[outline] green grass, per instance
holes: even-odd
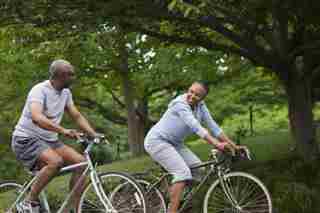
[[[289,151],[291,146],[290,138],[288,135],[288,131],[282,131],[275,133],[270,133],[266,135],[254,136],[245,138],[241,141],[241,145],[246,145],[250,150],[253,156],[254,162],[267,162],[265,161],[280,159],[285,158],[289,155]],[[210,150],[210,146],[199,140],[188,142],[188,146],[198,155],[199,155],[202,160],[206,159],[208,155],[208,150]]]

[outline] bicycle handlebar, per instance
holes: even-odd
[[[247,160],[252,160],[251,155],[251,153],[249,149],[247,148],[242,148],[244,149],[236,150],[235,156],[229,153],[221,151],[217,149],[212,149],[211,152],[210,156],[214,158],[218,159],[218,154],[221,153],[222,153],[224,157],[223,158],[221,161],[223,162],[224,161],[229,157],[230,158],[233,160],[240,160],[238,159]]]
[[[110,143],[106,138],[104,134],[98,133],[97,135],[93,137],[88,135],[82,134],[80,135],[80,139],[77,140],[78,143],[90,144],[91,143],[95,144],[99,144],[103,142],[109,145]]]

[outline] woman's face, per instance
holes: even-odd
[[[206,95],[207,91],[205,89],[201,84],[197,83],[193,83],[189,88],[187,94],[187,98],[186,98],[189,105],[194,106],[198,104],[201,100],[203,100]]]

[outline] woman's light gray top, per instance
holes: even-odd
[[[186,94],[179,96],[170,102],[167,110],[157,124],[154,125],[148,133],[146,138],[146,142],[149,140],[159,140],[168,142],[175,146],[179,146],[183,144],[183,140],[188,136],[195,133],[202,138],[204,138],[208,132],[201,124],[202,123],[206,124],[207,128],[213,136],[218,136],[222,131],[221,129],[213,119],[208,109],[202,100],[193,110],[186,100]]]

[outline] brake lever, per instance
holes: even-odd
[[[105,138],[102,140],[108,145],[110,145],[110,142]]]
[[[104,134],[102,134],[98,133],[96,137],[94,139],[94,143],[98,143],[103,142],[109,145],[110,145],[110,143],[106,138]]]
[[[87,142],[87,140],[84,133],[80,133],[79,136],[80,136],[79,140],[78,138],[76,142],[80,144],[83,143]]]
[[[246,147],[245,146],[244,150],[248,159],[251,160],[252,160],[250,150]]]

